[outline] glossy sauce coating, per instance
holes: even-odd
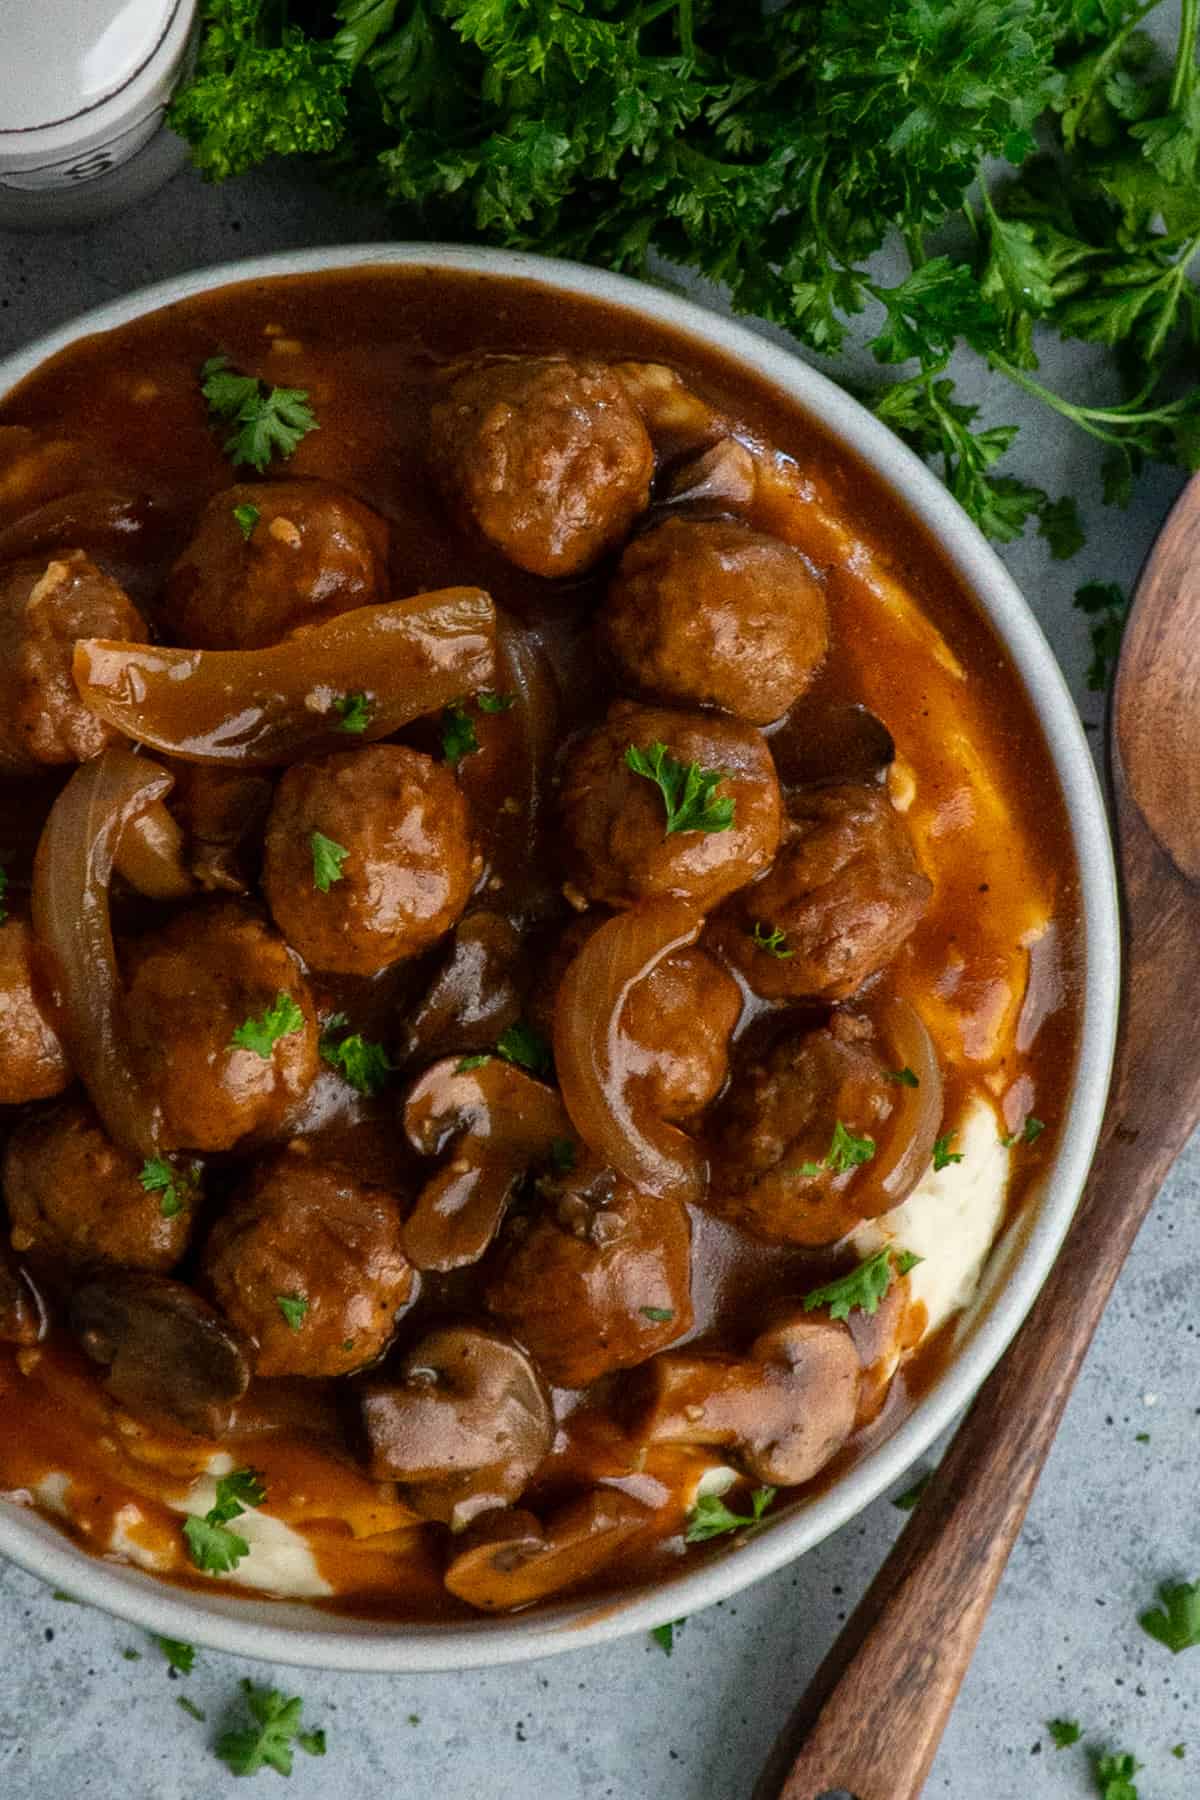
[[[219,347],[243,370],[306,389],[321,424],[286,465],[286,480],[332,482],[388,524],[390,593],[396,598],[444,588],[485,590],[506,613],[505,690],[558,678],[568,794],[581,743],[630,692],[598,663],[591,619],[612,569],[593,558],[618,542],[647,495],[646,453],[625,402],[598,376],[596,394],[614,410],[620,517],[582,519],[583,550],[555,548],[556,582],[529,572],[488,544],[477,512],[453,527],[424,453],[430,400],[446,404],[446,366],[485,350],[666,363],[747,434],[793,455],[792,489],[821,501],[800,515],[780,492],[758,494],[752,527],[795,544],[823,585],[829,654],[798,649],[791,678],[807,704],[862,702],[878,715],[899,746],[889,781],[931,891],[924,913],[869,994],[874,1011],[895,994],[918,1004],[938,1046],[948,1130],[973,1092],[986,1091],[1009,1130],[1035,1109],[1052,1144],[1073,1062],[1080,948],[1076,889],[1062,807],[1036,720],[1001,650],[927,542],[880,485],[821,436],[819,424],[694,344],[590,304],[467,277],[371,272],[249,286],[203,297],[65,353],[0,407],[0,451],[28,426],[38,439],[0,528],[63,496],[87,469],[149,501],[149,524],[123,549],[139,572],[137,594],[158,633],[172,634],[165,584],[207,504],[234,481],[197,399],[195,369]],[[259,1379],[220,1447],[264,1474],[275,1513],[302,1526],[333,1604],[400,1618],[461,1614],[479,1576],[464,1565],[447,1593],[437,1531],[353,1457],[333,1388]],[[43,1348],[0,1347],[0,1489],[30,1495],[51,1470],[75,1468],[95,1499],[73,1530],[102,1549],[132,1496],[146,1553],[173,1579],[200,1580],[178,1553],[178,1521],[163,1502],[160,1473],[138,1457],[165,1458],[183,1494],[209,1448],[184,1439],[153,1448],[114,1427],[112,1405],[65,1336]],[[556,799],[530,746],[526,708],[474,717],[482,749],[464,758],[456,778],[484,858],[474,899],[518,932],[534,956],[569,921],[562,880],[618,906],[634,900],[605,819],[560,864]],[[556,1388],[557,1439],[520,1503],[537,1522],[564,1520],[553,1553],[568,1562],[597,1531],[620,1536],[622,1583],[681,1566],[684,1496],[706,1460],[677,1440],[639,1448],[601,1382],[587,1397]],[[650,1312],[677,1314],[670,1323],[643,1318],[648,1354],[663,1342],[750,1356],[772,1299],[804,1293],[831,1271],[827,1257],[757,1241],[704,1209],[675,1209],[647,1279]],[[395,1129],[396,1093],[365,1100],[326,1067],[294,1110],[273,1069],[231,1095],[185,1078],[206,1106],[203,1134],[223,1153],[247,1134],[286,1128],[369,1183],[414,1189],[432,1173]],[[334,1011],[397,1052],[443,956],[383,970],[278,973],[247,1004],[294,985],[308,1020],[298,1055],[315,1058],[315,1017]],[[821,1472],[826,1483],[895,1424],[946,1352],[936,1340],[879,1387],[883,1405]],[[435,1322],[477,1304],[479,1270],[428,1275],[398,1334],[401,1354]],[[1032,1035],[1019,1032],[1031,943],[1050,920],[1059,1000]],[[742,881],[774,857],[783,817],[768,782],[743,809]],[[497,1304],[520,1337],[524,1219],[517,1217],[488,1272]],[[730,890],[711,872],[731,851],[714,836],[660,887],[712,905]],[[737,772],[739,744],[761,763],[761,742],[739,722],[711,716],[709,730],[722,744],[697,760]],[[28,853],[14,787],[0,796],[5,853],[19,906]],[[562,1380],[590,1380],[639,1357],[618,1343],[581,1365],[559,1341]],[[170,947],[171,925],[127,896],[121,926],[131,940]],[[737,1056],[770,1053],[773,1019],[747,992]],[[609,758],[598,773],[620,785],[621,830],[655,797]],[[570,1234],[564,1241],[561,1312],[576,1284],[603,1280]],[[567,1516],[596,1485],[625,1501],[621,1518]],[[438,758],[436,714],[406,727],[406,754]],[[846,544],[867,536],[887,580],[857,577]],[[1038,1156],[1015,1159],[1009,1202],[1018,1207],[1037,1176]],[[580,1592],[613,1581],[581,1560]],[[690,1298],[675,1294],[679,1258],[690,1261]],[[479,686],[467,671],[432,706]],[[608,748],[618,756],[635,734],[622,726]],[[646,701],[680,702],[639,679]],[[559,1230],[548,1213],[533,1231]]]

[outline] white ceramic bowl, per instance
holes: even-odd
[[[1038,712],[1067,805],[1082,885],[1086,962],[1080,1053],[1061,1144],[1038,1193],[993,1251],[982,1291],[965,1318],[961,1346],[935,1384],[897,1431],[827,1491],[794,1505],[745,1544],[704,1560],[691,1574],[607,1598],[564,1603],[535,1615],[420,1626],[352,1620],[296,1604],[246,1599],[218,1587],[199,1593],[172,1588],[135,1569],[88,1556],[44,1520],[23,1509],[0,1505],[0,1551],[58,1588],[153,1632],[241,1655],[338,1670],[411,1671],[493,1665],[599,1643],[695,1612],[781,1567],[843,1525],[901,1476],[974,1395],[1027,1313],[1069,1225],[1093,1154],[1106,1098],[1116,1023],[1119,953],[1115,875],[1103,801],[1077,712],[1053,654],[1021,594],[979,531],[920,460],[854,400],[794,356],[738,325],[665,291],[579,265],[521,254],[430,245],[368,245],[301,251],[230,263],[153,286],[97,309],[0,363],[0,397],[41,362],[83,335],[115,328],[152,310],[232,282],[370,264],[423,265],[537,281],[553,291],[591,296],[712,343],[791,396],[879,473],[940,543],[948,559],[1004,641]]]

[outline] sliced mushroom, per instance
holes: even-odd
[[[895,757],[895,743],[889,730],[877,716],[861,704],[831,699],[824,700],[803,698],[794,705],[777,730],[770,734],[769,745],[784,792],[794,788],[847,783],[882,784]]]
[[[513,1341],[499,1332],[463,1324],[429,1332],[402,1358],[393,1373],[366,1382],[361,1398],[372,1478],[403,1483],[407,1499],[418,1512],[462,1530],[479,1512],[506,1506],[519,1497],[553,1442],[554,1422],[549,1395],[532,1361]]]
[[[181,1282],[139,1272],[117,1270],[97,1274],[77,1288],[71,1302],[70,1323],[91,1360],[108,1367],[106,1388],[119,1403],[150,1423],[204,1437],[220,1437],[230,1426],[234,1404],[246,1393],[250,1378],[250,1362],[243,1338],[216,1310]]]
[[[404,1061],[482,1051],[494,1044],[504,1031],[518,1020],[522,1006],[516,977],[520,956],[520,939],[513,925],[500,914],[482,911],[466,916],[455,929],[449,953],[425,996],[410,1017],[399,1050]]]
[[[721,439],[698,457],[679,466],[670,478],[665,506],[673,508],[698,508],[708,511],[724,509],[745,510],[752,503],[756,489],[756,469],[754,456],[747,446],[735,438],[727,437]]]
[[[650,1509],[620,1490],[600,1486],[556,1512],[543,1527],[532,1513],[522,1510],[493,1511],[483,1516],[467,1534],[446,1568],[445,1585],[450,1592],[483,1612],[510,1611],[571,1589],[598,1573],[654,1517]]]
[[[404,1251],[416,1268],[443,1272],[477,1262],[495,1238],[514,1187],[531,1166],[550,1158],[555,1142],[573,1142],[573,1130],[557,1093],[501,1059],[493,1057],[466,1070],[457,1058],[445,1059],[430,1067],[411,1089],[403,1119],[408,1140],[421,1155],[433,1156],[450,1149],[448,1160],[424,1187],[403,1230]]]
[[[29,1276],[4,1244],[0,1241],[0,1341],[25,1346],[37,1344],[46,1334],[49,1322],[44,1302]]]
[[[631,1435],[639,1442],[722,1446],[755,1479],[776,1486],[796,1486],[813,1478],[844,1445],[856,1423],[862,1370],[858,1351],[847,1327],[824,1318],[798,1313],[758,1336],[745,1359],[715,1354],[662,1353],[637,1374]]]

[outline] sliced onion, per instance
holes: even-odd
[[[184,861],[184,834],[166,807],[157,801],[138,816],[130,819],[121,835],[116,855],[115,868],[133,888],[150,899],[168,901],[184,899],[196,893],[196,885]]]
[[[928,1170],[943,1114],[943,1081],[933,1041],[924,1021],[908,1001],[895,996],[887,1001],[879,1019],[880,1034],[894,1069],[910,1068],[917,1079],[917,1086],[895,1084],[896,1105],[888,1124],[887,1139],[873,1161],[862,1169],[853,1191],[854,1208],[861,1218],[875,1217],[900,1205]]]
[[[670,952],[696,941],[704,920],[681,902],[660,899],[620,914],[601,926],[585,943],[564,974],[555,1004],[554,1051],[564,1102],[576,1131],[595,1153],[640,1191],[693,1203],[703,1196],[707,1165],[699,1145],[680,1130],[645,1112],[632,1098],[620,1021],[631,990]]]
[[[349,611],[297,633],[280,644],[254,650],[206,651],[91,639],[76,644],[72,672],[83,703],[129,738],[188,761],[259,767],[282,764],[312,752],[342,749],[389,736],[404,725],[494,681],[496,617],[491,597],[477,588],[455,588]],[[364,694],[369,711],[365,731],[349,736],[343,730],[339,703],[351,694]]]
[[[42,834],[35,860],[32,896],[33,928],[47,962],[59,1009],[57,1024],[71,1059],[112,1139],[137,1156],[151,1155],[155,1148],[154,1116],[133,1070],[110,920],[109,884],[123,828],[170,792],[172,777],[164,768],[117,745],[77,770],[54,804]]]

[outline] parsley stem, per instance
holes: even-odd
[[[694,60],[695,54],[693,10],[693,0],[678,0],[678,31],[681,49],[685,57],[690,61]]]
[[[1158,7],[1160,0],[1144,0],[1143,5],[1135,11],[1097,57],[1081,96],[1072,108],[1073,115],[1077,123],[1075,127],[1068,127],[1064,120],[1064,137],[1069,147],[1073,144],[1076,133],[1113,63],[1120,55],[1129,39],[1145,17]]]
[[[906,252],[914,272],[927,261],[923,227],[915,225],[905,231],[903,235]]]
[[[1169,99],[1169,109],[1174,111],[1180,108],[1191,95],[1195,85],[1197,32],[1200,21],[1200,0],[1183,0],[1179,43],[1174,67]]]

